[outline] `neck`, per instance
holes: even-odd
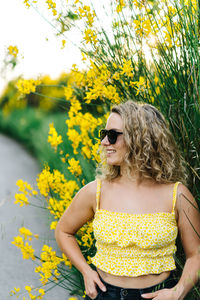
[[[138,171],[134,171],[134,169],[130,174],[130,176],[128,176],[123,167],[120,167],[120,174],[119,181],[122,183],[130,184],[133,185],[133,184],[138,186],[141,185],[148,185],[156,182],[154,181],[156,180],[149,178],[145,178],[145,179],[140,177]]]

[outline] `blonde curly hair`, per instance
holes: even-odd
[[[120,115],[123,121],[123,137],[128,150],[125,156],[126,173],[132,179],[135,170],[140,180],[147,179],[153,179],[157,182],[162,183],[170,183],[180,181],[186,185],[186,179],[185,164],[174,138],[164,117],[160,111],[150,104],[142,103],[138,103],[130,100],[115,106],[111,110],[112,113],[116,113]],[[105,151],[101,146],[101,164],[96,172],[101,174],[96,176],[102,179],[111,180],[119,176],[120,176],[120,167],[113,165],[107,165]]]

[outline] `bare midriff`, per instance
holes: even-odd
[[[108,283],[112,285],[117,286],[124,288],[133,288],[140,289],[149,287],[160,283],[169,277],[170,273],[170,271],[163,272],[159,274],[152,274],[139,276],[135,277],[119,276],[113,275],[109,273],[105,272],[98,268],[97,267],[97,271],[103,280]]]

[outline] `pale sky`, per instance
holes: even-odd
[[[0,69],[2,69],[3,59],[4,59],[6,50],[9,45],[16,45],[19,50],[19,63],[15,70],[7,72],[6,77],[0,74],[0,93],[2,92],[3,88],[9,80],[22,74],[24,78],[35,78],[40,75],[49,75],[53,78],[57,78],[63,71],[68,72],[73,64],[75,63],[80,66],[82,66],[80,50],[67,40],[65,48],[61,50],[63,37],[55,37],[55,30],[32,8],[27,9],[22,0],[1,0],[0,19]],[[69,38],[77,43],[80,41],[80,37],[76,34],[78,33],[73,31],[68,34]],[[45,5],[45,13],[48,13]]]

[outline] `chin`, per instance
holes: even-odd
[[[107,164],[113,166],[120,166],[120,163],[115,161],[111,161],[107,160]]]

